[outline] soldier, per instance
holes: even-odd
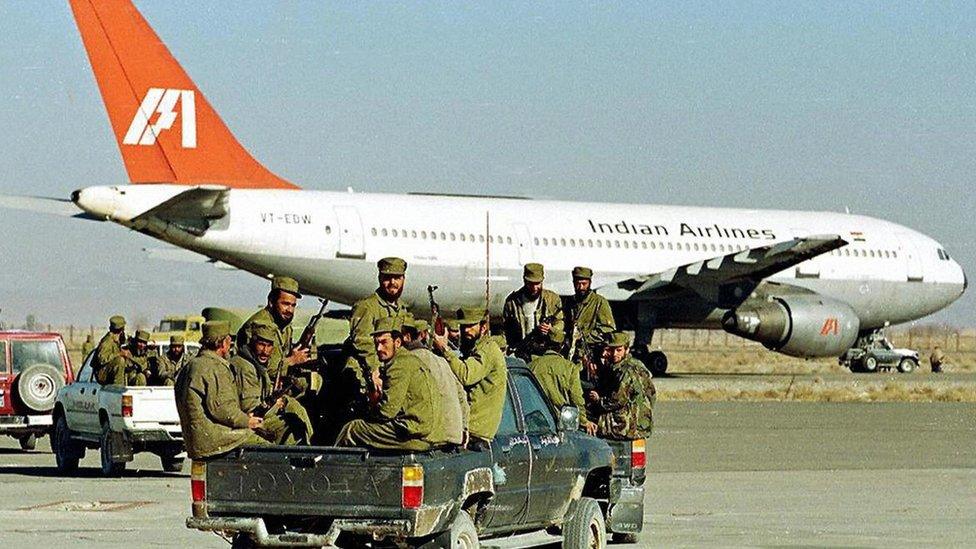
[[[449,350],[447,337],[434,334],[434,350],[447,360],[452,370],[465,389],[470,408],[468,424],[469,440],[467,445],[469,449],[482,450],[487,449],[491,440],[497,432],[501,419],[507,385],[507,369],[504,356],[494,341],[488,334],[487,313],[484,308],[462,308],[456,313],[461,335],[461,358]]]
[[[230,366],[237,386],[241,407],[246,413],[262,417],[263,424],[259,432],[272,442],[286,445],[309,444],[313,433],[312,425],[306,410],[297,400],[289,396],[281,395],[273,404],[268,401],[276,389],[275,382],[268,373],[277,334],[276,328],[270,325],[256,324],[251,327],[249,344],[230,359]],[[266,404],[272,405],[265,409]]]
[[[948,361],[946,356],[941,347],[937,345],[934,348],[929,358],[932,373],[941,373],[943,367]]]
[[[573,269],[572,273],[575,295],[567,300],[568,318],[566,336],[569,342],[569,347],[567,355],[577,362],[586,353],[588,348],[597,345],[607,333],[613,332],[616,328],[615,321],[608,301],[591,289],[592,277],[592,271],[589,267],[578,266]]]
[[[444,323],[446,328],[449,345],[452,349],[460,349],[460,327],[456,319],[445,319]]]
[[[565,406],[573,406],[579,409],[583,416],[581,425],[586,432],[591,435],[596,434],[597,428],[596,424],[587,420],[585,416],[586,406],[583,396],[579,369],[575,364],[564,358],[560,352],[564,343],[564,335],[559,332],[551,332],[548,339],[548,343],[545,353],[534,358],[528,365],[538,381],[544,393],[558,410]]]
[[[241,407],[239,395],[230,366],[226,359],[232,347],[228,323],[220,321],[207,321],[202,326],[201,353],[190,361],[178,374],[174,391],[187,454],[192,460],[219,456],[244,445],[269,444],[254,431],[263,425],[262,419],[248,414]]]
[[[95,379],[102,385],[125,385],[126,381],[125,374],[126,360],[131,354],[122,347],[125,342],[125,318],[119,315],[110,317],[109,326],[109,331],[103,336],[95,350],[95,354],[91,362]]]
[[[388,316],[377,320],[372,335],[376,349],[376,357],[381,363],[380,369],[382,393],[378,406],[367,419],[354,419],[343,427],[336,440],[337,446],[364,446],[372,448],[423,451],[442,446],[446,443],[443,425],[444,414],[440,406],[440,400],[429,368],[415,355],[403,348],[399,320],[395,317]]]
[[[150,372],[150,367],[149,363],[150,359],[148,352],[150,341],[150,332],[143,330],[137,330],[131,341],[130,348],[130,356],[126,358],[125,377],[127,386],[147,386]]]
[[[435,354],[428,348],[422,335],[426,334],[428,323],[422,320],[409,320],[402,325],[403,347],[419,358],[430,370],[436,393],[440,397],[444,420],[443,428],[445,433],[446,442],[455,445],[464,446],[467,428],[469,409],[466,392],[445,359]]]
[[[150,368],[150,384],[160,386],[173,386],[178,372],[185,364],[187,360],[185,353],[185,340],[184,336],[178,335],[172,335],[169,342],[169,346],[166,353],[152,357],[149,364]]]
[[[83,361],[94,349],[93,336],[89,333],[86,338],[81,347],[81,353]]]
[[[504,330],[509,350],[518,356],[527,360],[533,355],[542,354],[545,348],[545,339],[551,331],[564,331],[564,319],[561,298],[553,292],[543,288],[544,272],[543,265],[536,263],[527,263],[523,270],[523,286],[508,296],[504,304],[503,313]]]
[[[633,440],[650,437],[653,426],[652,411],[656,396],[656,390],[650,373],[643,364],[629,354],[629,337],[624,332],[614,332],[607,337],[607,360],[601,365],[599,389],[588,392],[587,400],[591,402],[598,415],[597,422],[597,434],[602,438],[617,440]]]
[[[344,389],[350,400],[347,413],[353,416],[360,416],[365,410],[365,403],[368,397],[374,400],[379,397],[375,385],[375,380],[379,379],[378,372],[380,364],[371,334],[378,319],[391,317],[402,321],[409,313],[406,306],[399,301],[404,286],[407,263],[402,259],[395,257],[388,257],[377,261],[378,275],[378,288],[369,296],[357,302],[352,309],[350,323],[350,333],[345,343],[346,350],[348,357],[342,374]]]
[[[250,345],[250,332],[253,326],[259,324],[271,326],[276,329],[275,343],[269,365],[269,376],[277,377],[279,368],[283,368],[282,375],[287,375],[290,366],[306,362],[309,357],[309,350],[304,348],[292,348],[293,336],[292,322],[297,302],[302,297],[297,281],[289,277],[277,276],[272,279],[271,290],[268,295],[266,306],[255,313],[242,325],[236,336],[236,347],[238,352]]]

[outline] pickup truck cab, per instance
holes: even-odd
[[[232,536],[236,547],[286,545],[295,546],[361,546],[367,539],[417,547],[479,547],[479,539],[545,530],[562,536],[564,547],[604,547],[608,533],[607,508],[614,509],[614,457],[607,442],[580,432],[577,408],[554,409],[522,361],[510,358],[508,392],[499,431],[486,451],[436,451],[416,453],[394,453],[361,448],[264,446],[242,448],[212,460],[194,461],[191,468],[192,516],[187,519],[187,527]],[[641,521],[630,516],[624,534],[639,532]]]
[[[94,379],[91,364],[93,352],[86,357],[76,380],[58,392],[53,414],[54,430],[52,437],[52,446],[58,470],[69,474],[76,470],[87,449],[99,449],[102,475],[119,476],[136,453],[147,451],[159,455],[163,470],[176,473],[182,469],[185,456],[181,429],[177,412],[173,387],[159,386],[130,387],[115,385],[103,386]]]
[[[52,424],[51,411],[54,407],[56,395],[60,388],[73,380],[72,368],[61,336],[57,333],[35,332],[14,330],[0,332],[0,433],[17,438],[23,450],[34,450],[37,438],[50,431]]]

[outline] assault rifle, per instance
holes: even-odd
[[[434,291],[438,290],[438,286],[428,285],[427,290],[429,297],[429,304],[431,315],[431,319],[434,329],[434,334],[441,336],[446,335],[446,328],[443,319],[440,314],[440,308],[434,298]]]
[[[283,378],[279,375],[276,381],[276,388],[253,410],[253,414],[258,417],[263,417],[277,402],[281,398],[289,393],[296,385],[296,378],[287,375]]]
[[[311,317],[308,323],[302,333],[297,344],[297,348],[311,348],[312,343],[315,336],[317,325],[325,313],[326,308],[329,302],[327,299],[319,299],[321,306],[319,312]]]

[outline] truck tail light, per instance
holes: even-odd
[[[132,417],[133,413],[133,399],[132,395],[123,395],[121,399],[121,413],[122,417]]]
[[[646,439],[640,439],[632,441],[632,449],[631,460],[632,468],[637,469],[644,469],[646,465]]]
[[[191,463],[191,472],[190,477],[191,481],[192,517],[203,518],[208,517],[206,497],[206,478],[207,466],[205,462],[193,460]]]
[[[423,504],[424,482],[424,472],[422,466],[414,464],[402,467],[402,507],[406,509],[417,509]]]

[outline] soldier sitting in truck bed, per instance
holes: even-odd
[[[642,363],[632,357],[629,353],[630,340],[627,334],[618,331],[609,334],[606,344],[607,351],[600,365],[598,387],[588,392],[586,397],[596,415],[597,437],[617,440],[633,440],[650,437],[653,426],[652,411],[656,396],[656,390],[650,373]]]

